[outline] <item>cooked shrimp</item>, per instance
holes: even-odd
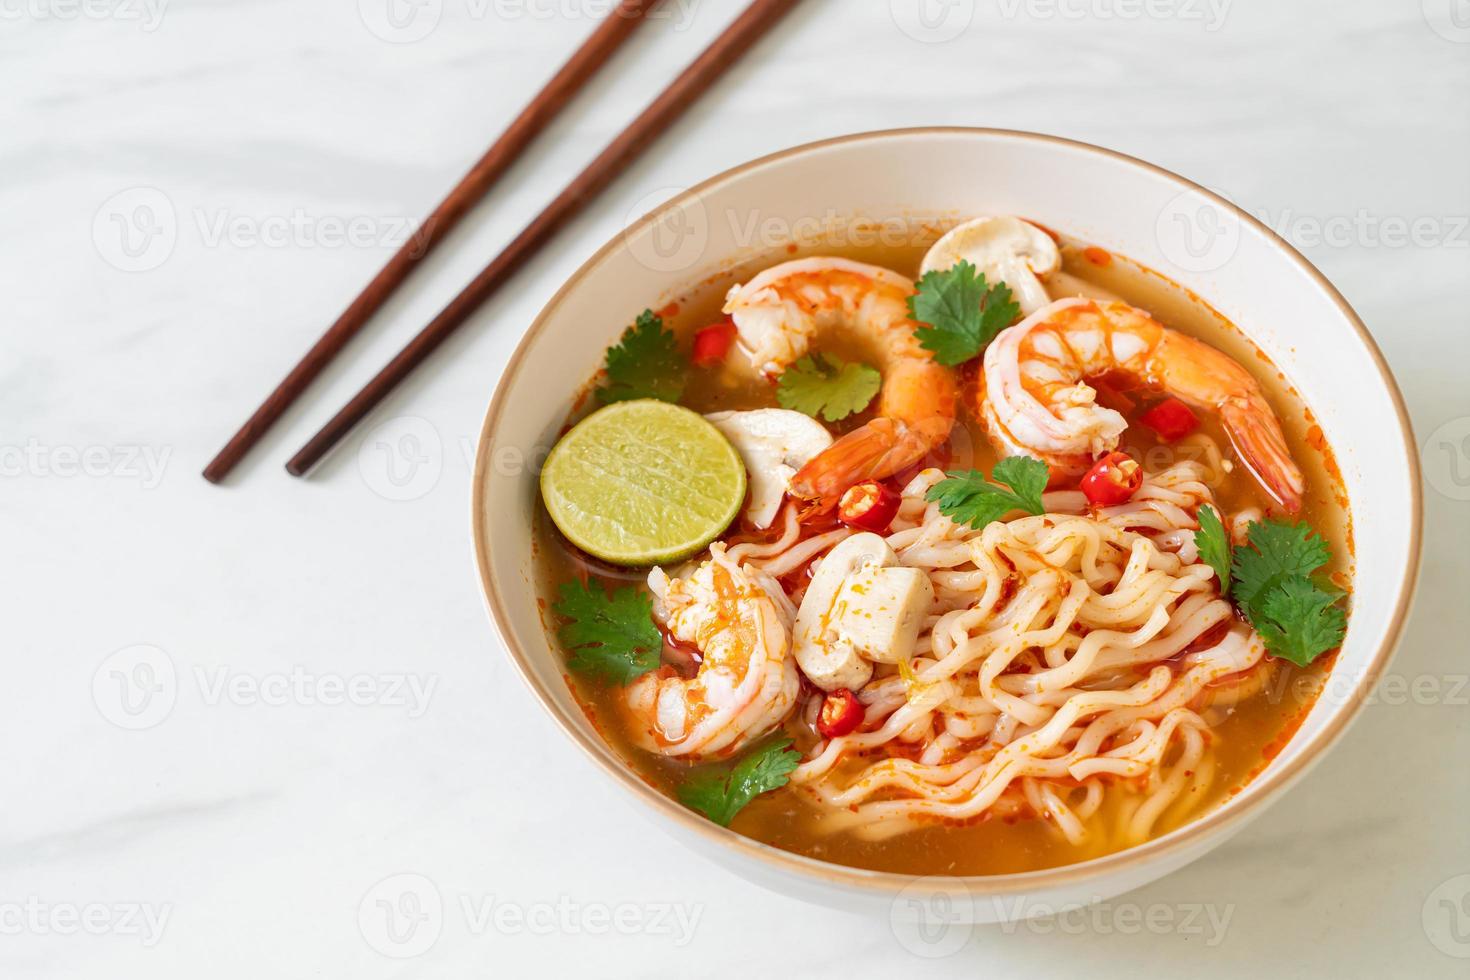
[[[994,444],[1009,455],[1033,455],[1048,463],[1058,475],[1084,472],[1095,457],[1115,449],[1127,423],[1122,414],[1094,403],[1096,393],[1084,380],[1107,374],[1123,374],[1143,385],[1167,393],[1196,408],[1217,413],[1238,454],[1258,480],[1289,513],[1299,510],[1305,481],[1291,457],[1278,420],[1254,378],[1244,368],[1219,350],[1163,326],[1143,311],[1120,302],[1067,299],[1050,304],[998,336],[987,349],[976,397],[978,412]]]
[[[669,669],[641,676],[625,692],[634,737],[645,749],[669,756],[705,759],[733,752],[778,726],[792,710],[799,692],[799,679],[791,648],[791,631],[795,612],[778,583],[749,564],[742,566],[727,557],[723,544],[712,545],[709,558],[688,579],[670,579],[656,568],[648,580],[656,597],[655,614],[676,640],[694,645],[701,653],[700,665],[692,680],[677,676]]]
[[[937,363],[918,343],[906,303],[915,290],[912,281],[887,269],[834,257],[813,257],[782,263],[731,289],[724,308],[736,325],[740,345],[758,371],[774,377],[806,354],[819,330],[839,329],[857,337],[872,353],[884,378],[874,420],[844,436],[805,465],[791,480],[791,494],[825,509],[833,505],[846,489],[859,482],[893,475],[919,460],[950,437],[959,393],[953,371]]]

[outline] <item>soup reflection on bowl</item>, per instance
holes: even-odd
[[[1181,179],[1106,151],[1030,134],[934,129],[851,137],[758,160],[683,195],[603,248],[548,305],[509,365],[487,419],[476,471],[475,542],[493,619],[533,690],[572,737],[686,839],[758,881],[831,904],[889,904],[918,876],[965,897],[971,918],[1007,918],[1000,895],[1050,902],[1099,899],[1155,878],[1221,842],[1333,741],[1386,661],[1406,608],[1417,564],[1419,505],[1414,454],[1399,394],[1362,326],[1322,277],[1264,228]]]

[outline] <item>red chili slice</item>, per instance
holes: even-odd
[[[849,488],[839,500],[838,517],[845,524],[856,529],[878,533],[886,531],[897,514],[901,501],[901,495],[884,484],[874,481],[867,481]]]
[[[1156,432],[1160,438],[1167,442],[1176,441],[1194,432],[1199,426],[1199,419],[1190,408],[1178,399],[1169,398],[1151,407],[1139,417],[1139,421]]]
[[[702,367],[714,366],[724,360],[736,336],[736,328],[733,321],[725,320],[697,331],[694,339],[692,359],[695,364]]]
[[[817,725],[818,731],[824,737],[829,739],[844,736],[856,730],[864,719],[865,709],[852,691],[848,689],[840,689],[826,694],[819,714]]]
[[[1083,477],[1079,486],[1089,501],[1097,506],[1110,506],[1123,503],[1130,499],[1142,485],[1143,473],[1140,465],[1125,453],[1113,452],[1099,459]]]

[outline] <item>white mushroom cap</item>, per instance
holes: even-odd
[[[860,689],[872,676],[874,662],[895,663],[909,659],[921,627],[934,599],[933,588],[924,570],[900,565],[897,555],[880,535],[865,532],[853,535],[834,547],[820,562],[803,597],[793,635],[793,652],[805,676],[821,690]]]
[[[1060,269],[1061,257],[1056,244],[1048,234],[1035,226],[1014,216],[986,216],[967,221],[950,230],[927,252],[921,267],[922,273],[946,270],[964,260],[969,261],[993,284],[1001,280],[1011,288],[1024,315],[1029,315],[1052,302],[1041,280]]]
[[[784,409],[715,412],[705,416],[734,446],[744,461],[749,477],[749,494],[745,512],[747,518],[759,529],[769,527],[777,515],[792,478],[801,467],[834,442],[833,437],[821,423],[801,413]]]

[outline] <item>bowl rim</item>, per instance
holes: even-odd
[[[1377,343],[1352,307],[1326,277],[1292,245],[1259,219],[1215,192],[1168,169],[1106,147],[1054,135],[1000,128],[951,126],[926,126],[869,131],[809,142],[752,159],[709,178],[676,195],[618,233],[581,264],[546,303],[517,344],[502,373],[482,424],[471,483],[471,523],[477,570],[491,622],[523,681],[567,737],[617,784],[686,831],[733,855],[769,865],[798,877],[891,897],[919,878],[936,877],[972,896],[1008,896],[1061,888],[1183,855],[1210,838],[1221,838],[1244,826],[1319,761],[1358,715],[1400,641],[1420,574],[1423,512],[1422,485],[1417,444],[1403,395]],[[849,867],[789,852],[708,821],[647,784],[603,741],[582,735],[573,718],[537,680],[526,652],[512,640],[506,606],[490,562],[491,538],[482,503],[490,471],[488,447],[508,402],[507,393],[530,347],[566,296],[635,232],[656,221],[662,213],[769,164],[839,145],[913,137],[949,135],[999,137],[1064,147],[1141,168],[1186,190],[1199,193],[1266,237],[1331,299],[1371,356],[1395,408],[1409,465],[1412,514],[1408,561],[1383,640],[1354,687],[1293,760],[1276,770],[1268,769],[1249,781],[1250,794],[1140,845],[1081,862],[1044,869],[996,875],[928,876]]]

